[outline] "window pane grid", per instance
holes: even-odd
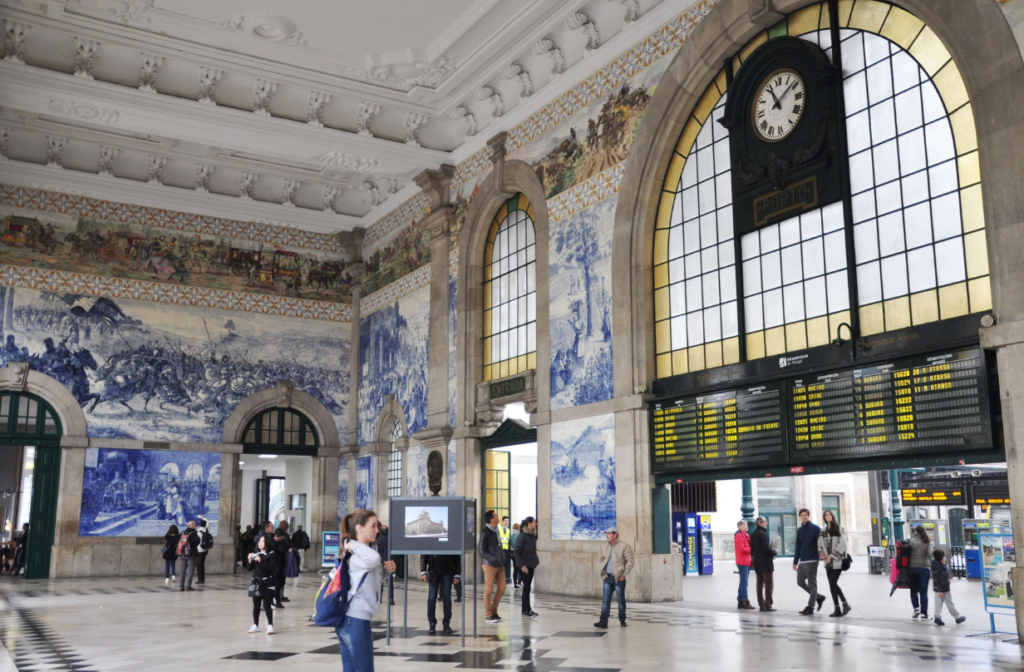
[[[388,466],[388,497],[398,497],[402,495],[401,485],[402,477],[402,452],[397,448],[397,440],[403,437],[403,430],[400,422],[396,421],[393,426],[390,439],[391,445],[391,449]]]
[[[536,248],[535,231],[529,203],[522,194],[509,200],[499,211],[494,221],[485,251],[484,288],[484,379],[491,380],[515,374],[528,369],[536,368]]]

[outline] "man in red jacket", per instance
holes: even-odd
[[[737,524],[738,529],[734,536],[734,540],[736,564],[739,571],[740,579],[738,593],[738,609],[754,609],[748,598],[748,581],[751,562],[750,536],[747,532],[748,527],[746,521],[741,520]]]

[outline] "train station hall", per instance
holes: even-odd
[[[668,670],[883,672],[1024,671],[1024,548],[1024,362],[1024,0],[0,0],[0,672],[325,671],[661,672]]]

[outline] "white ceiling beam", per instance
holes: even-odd
[[[317,163],[321,157],[332,151],[359,157],[371,157],[378,162],[375,173],[403,174],[452,162],[450,153],[311,125],[168,96],[155,96],[134,89],[28,66],[0,62],[0,106],[28,111],[41,116],[67,117],[62,111],[80,109],[84,105],[99,111],[95,119],[68,117],[79,122],[90,122],[117,130],[172,138],[305,164]],[[55,105],[58,100],[73,101],[74,105]]]
[[[56,170],[51,167],[17,161],[0,161],[0,183],[16,186],[84,195],[89,197],[117,202],[242,221],[263,220],[318,233],[337,233],[365,225],[366,219],[303,208],[288,208],[284,213],[281,205],[189,190],[124,179],[115,180],[89,173],[69,170]]]

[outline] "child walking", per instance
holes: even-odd
[[[959,614],[952,600],[949,570],[946,566],[945,552],[941,550],[934,550],[931,566],[931,572],[933,580],[934,592],[937,594],[934,623],[942,627],[944,623],[941,618],[942,608],[946,606],[957,624],[963,623],[967,618]]]

